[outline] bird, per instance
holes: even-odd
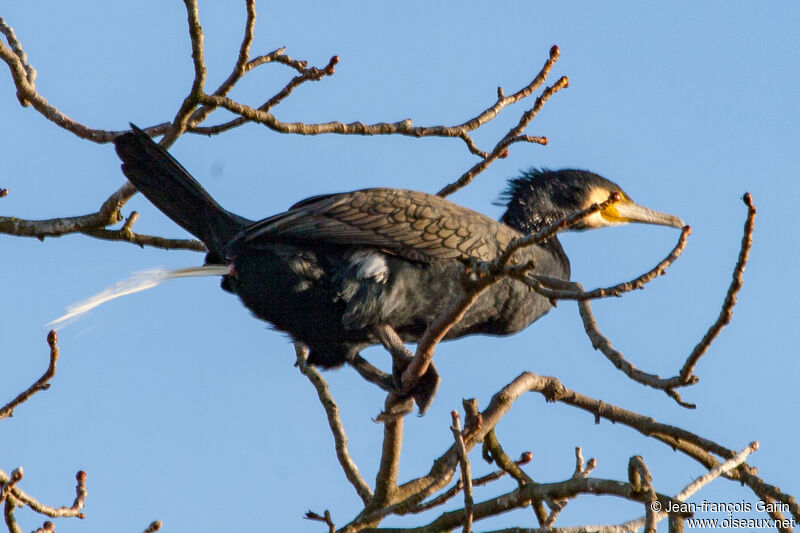
[[[612,182],[590,171],[531,169],[510,180],[501,198],[507,207],[499,221],[435,195],[403,189],[373,188],[315,196],[299,201],[284,212],[256,222],[223,209],[179,162],[132,123],[131,130],[113,139],[124,175],[163,213],[207,246],[205,264],[227,266],[220,286],[236,295],[253,314],[308,348],[307,364],[327,369],[350,363],[362,376],[388,390],[401,390],[398,376],[413,355],[403,344],[418,341],[431,323],[463,294],[462,277],[471,263],[491,261],[515,239],[531,233],[617,193],[619,200],[605,209],[583,219],[573,229],[582,230],[635,222],[683,228],[682,219],[640,206]],[[487,289],[448,332],[445,341],[475,334],[502,336],[519,332],[548,312],[555,303],[533,291],[519,280],[504,278]],[[570,279],[570,264],[557,236],[517,251],[516,260],[534,263],[534,273],[563,280]],[[407,395],[416,401],[421,415],[430,406],[440,381],[437,369],[432,365]],[[359,355],[363,348],[382,343],[393,357],[392,379]]]

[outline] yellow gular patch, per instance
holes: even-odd
[[[604,227],[628,222],[627,219],[620,217],[619,213],[615,206],[617,204],[613,204],[599,212],[594,213],[585,219],[585,222],[588,227],[595,228]],[[612,192],[604,188],[596,187],[591,190],[588,201],[584,208],[588,208],[593,204],[599,204],[608,200]],[[631,203],[632,201],[624,192],[618,191],[621,197],[618,203]]]

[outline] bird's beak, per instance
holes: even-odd
[[[610,223],[640,223],[660,225],[682,228],[685,226],[684,222],[678,217],[650,209],[639,205],[627,199],[615,203],[600,212],[603,219]]]

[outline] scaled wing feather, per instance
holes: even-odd
[[[286,212],[263,220],[248,227],[237,239],[238,243],[257,246],[261,242],[272,242],[283,239],[305,241],[320,240],[336,244],[378,247],[386,251],[411,260],[426,262],[450,259],[466,259],[491,260],[512,240],[520,235],[517,231],[482,214],[454,204],[443,198],[414,191],[391,189],[365,189],[347,193],[319,196],[302,201]]]

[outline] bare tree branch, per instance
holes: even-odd
[[[365,505],[370,501],[373,496],[372,490],[362,477],[358,468],[350,456],[347,446],[348,439],[338,413],[338,407],[331,395],[327,384],[317,370],[307,364],[307,350],[304,346],[295,344],[296,356],[299,369],[309,380],[315,388],[319,398],[325,410],[329,426],[334,437],[336,455],[347,479],[355,489]]]
[[[4,506],[4,516],[5,522],[10,533],[22,533],[22,531],[18,525],[15,518],[13,513],[15,506],[13,500],[9,498],[10,499],[6,499]]]
[[[629,482],[633,487],[636,492],[642,493],[644,501],[645,513],[645,520],[644,529],[645,533],[655,533],[657,520],[654,504],[657,499],[652,483],[652,477],[648,467],[641,456],[635,456],[630,458],[628,469],[628,476]]]
[[[427,502],[420,504],[408,511],[412,513],[419,513],[424,512],[444,504],[458,494],[463,488],[461,478],[452,487],[435,498]],[[473,487],[486,485],[503,477],[508,473],[506,470],[500,469],[496,471],[478,478],[471,479]],[[518,461],[513,462],[519,467],[530,462],[532,456],[532,452],[524,452]]]
[[[743,463],[748,456],[758,449],[758,442],[753,442],[744,449],[723,463],[712,469],[689,484],[679,493],[675,496],[675,500],[682,502],[686,500],[696,493],[702,488],[720,476],[736,468]],[[609,531],[636,531],[644,526],[648,520],[647,516],[621,524],[617,528]],[[663,511],[655,512],[651,511],[654,521],[659,521],[668,516],[668,513]],[[648,505],[648,509],[652,509],[652,506]]]
[[[482,414],[485,424],[491,425],[500,413],[504,414],[514,400],[526,391],[539,392],[549,401],[556,401],[577,407],[593,414],[597,423],[602,417],[614,423],[626,425],[645,435],[656,439],[696,460],[709,469],[717,467],[720,463],[713,455],[727,459],[735,456],[736,452],[679,427],[660,423],[649,417],[597,400],[593,399],[564,387],[558,379],[539,376],[525,372],[492,398],[492,403]],[[753,490],[759,497],[773,499],[788,505],[793,516],[800,521],[800,508],[792,496],[781,492],[778,488],[768,484],[756,476],[753,469],[743,462],[736,470],[723,474],[729,479],[742,482]]]
[[[323,515],[320,515],[314,512],[309,510],[304,516],[305,519],[310,520],[319,521],[325,523],[328,527],[329,533],[335,533],[336,530],[335,525],[332,520],[330,512],[327,510],[325,510]]]
[[[642,496],[631,484],[613,480],[588,477],[584,478],[570,478],[559,482],[528,485],[497,497],[475,504],[474,509],[474,516],[476,520],[499,514],[509,510],[526,506],[531,499],[562,499],[574,497],[580,494],[611,495],[638,502],[642,502]],[[427,525],[413,528],[397,528],[363,529],[363,531],[386,533],[430,533],[447,531],[464,524],[464,509],[459,509],[444,513]],[[658,500],[665,506],[678,503],[668,496],[661,494],[657,494]]]
[[[460,419],[456,410],[451,412],[452,423],[451,430],[454,436],[455,444],[461,471],[461,481],[464,493],[464,511],[463,533],[471,533],[474,509],[473,508],[474,503],[472,490],[471,469],[466,448],[465,447],[460,423]]]
[[[1,16],[0,19],[0,32],[5,36],[9,46],[18,59],[20,63],[24,68],[26,76],[25,77],[27,82],[34,85],[37,74],[35,69],[28,63],[27,56],[23,49],[21,44],[17,38],[13,29],[5,23]],[[27,105],[24,101],[19,102],[24,106]]]
[[[438,344],[484,290],[504,277],[517,278],[548,299],[577,299],[585,330],[593,345],[633,380],[662,390],[686,407],[675,389],[698,382],[693,369],[724,326],[730,322],[752,241],[755,208],[748,193],[744,198],[748,212],[741,249],[719,317],[686,360],[678,375],[667,379],[638,370],[599,332],[588,300],[620,295],[642,287],[663,273],[682,254],[690,230],[687,225],[672,253],[648,272],[628,282],[587,292],[578,284],[535,275],[533,263],[515,264],[515,253],[523,247],[537,244],[619,199],[615,197],[565,218],[537,233],[514,240],[493,262],[470,265],[463,281],[464,297],[427,327],[411,363],[401,377],[402,391],[395,391],[390,377],[363,360],[353,365],[389,391],[385,405],[382,449],[374,492],[364,480],[348,451],[347,437],[330,390],[318,372],[306,364],[304,348],[296,346],[298,365],[315,388],[327,415],[339,464],[365,506],[362,511],[339,531],[440,531],[460,526],[470,532],[472,521],[531,504],[541,528],[513,530],[577,532],[577,528],[554,528],[555,520],[571,499],[583,494],[607,494],[646,505],[645,516],[621,525],[596,526],[600,532],[629,531],[643,527],[652,532],[665,514],[654,511],[654,503],[675,504],[720,475],[748,486],[761,500],[786,504],[794,517],[800,521],[800,509],[792,496],[763,481],[744,460],[758,445],[754,443],[740,454],[693,433],[566,389],[558,379],[523,373],[495,395],[485,411],[478,413],[476,402],[464,406],[467,414],[463,431],[456,411],[452,415],[454,444],[437,459],[428,473],[398,485],[404,418],[411,403],[405,394],[427,370]],[[291,59],[282,48],[251,58],[256,18],[255,0],[244,0],[246,15],[241,42],[231,72],[212,94],[206,93],[207,72],[204,55],[204,37],[196,0],[185,0],[194,78],[173,119],[144,129],[150,135],[164,135],[160,142],[167,149],[184,133],[215,135],[253,120],[277,132],[305,135],[325,134],[430,136],[460,139],[480,160],[438,193],[444,197],[464,187],[496,160],[508,156],[510,145],[520,142],[547,144],[547,138],[525,134],[525,130],[551,96],[569,85],[566,76],[545,88],[512,128],[487,151],[480,149],[470,134],[495,118],[506,107],[525,99],[541,88],[560,54],[555,45],[538,74],[526,85],[509,96],[499,87],[493,104],[458,125],[414,126],[411,119],[390,123],[306,123],[281,121],[271,112],[303,84],[333,75],[339,58],[334,55],[324,67],[309,67],[307,61]],[[589,477],[597,461],[584,463],[581,450],[577,447],[575,470],[570,478],[556,483],[536,483],[519,466],[532,458],[529,451],[514,463],[506,454],[495,435],[495,426],[525,392],[537,392],[550,402],[559,402],[590,412],[598,423],[602,418],[621,424],[664,443],[701,463],[709,471],[674,498],[656,492],[647,465],[639,455],[630,459],[627,482]],[[21,220],[14,217],[0,217],[0,233],[43,239],[73,233],[145,246],[204,251],[204,246],[196,240],[169,239],[132,232],[138,214],[133,212],[119,230],[108,229],[123,220],[121,210],[137,190],[127,182],[105,200],[97,213],[44,220]],[[80,137],[99,143],[109,142],[122,132],[92,129],[64,115],[36,91],[36,74],[12,28],[0,17],[0,58],[8,65],[21,105],[32,107],[45,118]],[[83,515],[86,473],[78,472],[75,499],[71,507],[52,508],[42,504],[17,487],[23,475],[20,467],[9,476],[0,470],[0,500],[9,532],[21,531],[13,512],[23,505],[50,517]],[[248,72],[267,63],[279,63],[297,72],[257,109],[231,99],[229,93]],[[464,508],[445,512],[428,524],[410,529],[376,529],[385,516],[424,512],[443,504],[463,490]],[[17,406],[47,387],[56,370],[58,350],[55,332],[49,333],[50,364],[44,376],[0,410],[0,419],[11,416]],[[475,504],[472,488],[498,479],[508,472],[518,482],[515,490]],[[468,452],[481,442],[501,470],[472,480]],[[216,125],[203,125],[219,107],[235,113],[239,117]],[[326,523],[330,533],[337,530],[328,510],[321,515],[308,511],[306,518]],[[671,527],[680,528],[685,514],[670,515]],[[460,464],[461,479],[446,490]],[[161,522],[150,523],[144,533],[159,531]],[[53,522],[45,522],[40,533],[53,532]],[[783,519],[781,512],[769,511],[772,519]],[[0,198],[9,193],[0,189]]]
[[[615,366],[630,378],[637,382],[665,392],[683,407],[696,408],[694,404],[684,402],[674,389],[698,383],[698,378],[691,373],[694,367],[724,326],[730,322],[737,295],[743,284],[743,274],[749,255],[754,227],[755,208],[750,195],[746,194],[743,199],[748,208],[748,212],[744,226],[741,246],[732,281],[725,298],[719,317],[689,356],[678,374],[670,378],[665,378],[639,370],[618,351],[614,349],[610,341],[600,331],[589,304],[590,299],[618,296],[629,291],[642,288],[648,282],[663,274],[666,270],[681,254],[685,247],[690,228],[685,226],[677,244],[665,259],[649,271],[633,280],[610,287],[585,291],[579,283],[563,281],[530,273],[522,279],[532,288],[542,295],[552,299],[571,299],[578,300],[579,311],[587,334],[594,348],[601,351]]]
[[[752,246],[752,238],[756,209],[750,193],[746,193],[742,198],[748,209],[748,215],[745,223],[740,250],[733,274],[731,283],[727,292],[719,317],[709,329],[702,339],[693,350],[679,374],[683,382],[691,381],[694,367],[713,341],[724,327],[729,324],[733,313],[733,308],[737,301],[737,295],[743,284],[743,273],[749,257],[749,253]]]
[[[43,504],[17,487],[16,483],[22,479],[22,468],[17,468],[10,477],[0,469],[0,484],[4,484],[3,493],[7,502],[12,501],[13,505],[19,507],[23,505],[27,505],[36,512],[52,518],[73,517],[82,519],[86,517],[81,511],[84,506],[87,494],[86,487],[87,474],[81,470],[76,475],[76,496],[71,507],[60,507],[56,508]]]
[[[495,104],[473,118],[459,125],[453,126],[440,126],[414,127],[411,120],[389,123],[383,122],[374,124],[333,122],[314,124],[283,122],[267,111],[284,98],[299,84],[309,80],[317,81],[323,77],[333,75],[333,67],[338,61],[338,56],[334,56],[326,67],[321,70],[311,69],[305,70],[272,99],[256,109],[231,100],[221,95],[207,95],[202,98],[203,105],[224,108],[231,112],[241,116],[244,121],[237,120],[218,127],[226,129],[247,121],[260,123],[275,131],[305,135],[316,135],[328,133],[365,135],[380,135],[397,134],[415,137],[435,136],[461,138],[467,145],[471,152],[483,158],[495,159],[501,156],[503,149],[496,148],[497,153],[494,157],[478,149],[468,134],[492,119],[506,106],[528,96],[544,82],[559,54],[558,48],[553,46],[549,58],[538,75],[526,86],[511,96],[498,98]],[[565,77],[554,88],[549,89],[540,97],[532,110],[525,114],[516,128],[507,135],[509,143],[519,141],[546,144],[546,139],[539,137],[520,136],[519,134],[535,116],[549,97],[567,84]],[[472,178],[479,172],[474,170]],[[450,192],[464,186],[460,185]]]
[[[49,382],[56,373],[56,366],[59,355],[59,350],[57,345],[58,337],[57,333],[53,329],[48,333],[47,340],[50,350],[50,356],[48,368],[42,376],[30,387],[0,409],[0,420],[13,416],[14,409],[38,392],[49,389]]]
[[[154,533],[160,530],[162,526],[162,522],[157,520],[152,522],[148,526],[144,531],[143,533]]]
[[[503,449],[496,436],[494,428],[492,429],[483,440],[484,451],[488,453],[490,457],[502,470],[506,472],[515,479],[520,487],[529,484],[535,483],[519,466],[518,464],[510,459]],[[535,500],[531,502],[531,506],[540,525],[544,525],[547,520],[548,515],[541,500]]]
[[[378,504],[382,505],[391,500],[396,492],[400,458],[402,447],[403,417],[396,417],[384,422],[384,433],[382,451],[375,487],[375,494],[370,504],[374,506]],[[386,404],[393,404],[392,392]]]
[[[204,37],[200,23],[198,9],[196,0],[184,0],[187,12],[189,32],[191,43],[191,53],[194,70],[194,78],[189,92],[172,121],[172,126],[159,143],[165,148],[169,148],[187,128],[190,117],[202,97],[207,74],[205,65],[204,52]]]
[[[632,280],[604,288],[597,288],[590,291],[584,291],[581,285],[531,273],[527,275],[526,283],[543,296],[556,300],[576,300],[581,301],[612,297],[610,296],[620,297],[625,293],[635,290],[643,289],[646,284],[660,276],[664,275],[669,267],[678,259],[685,249],[691,230],[687,225],[682,231],[676,246],[664,259],[647,272]]]
[[[55,529],[55,526],[53,522],[49,521],[45,521],[42,526],[33,532],[34,533],[54,533]]]
[[[562,77],[553,85],[547,88],[537,99],[533,107],[523,114],[517,125],[508,132],[497,144],[490,154],[481,161],[477,163],[456,181],[446,186],[437,193],[439,196],[446,197],[469,184],[477,175],[485,170],[495,159],[508,157],[508,148],[512,143],[524,141],[539,142],[536,137],[522,136],[522,132],[538,113],[549,98],[561,89],[568,87],[569,83],[567,77]],[[558,49],[554,46],[556,58],[558,57]],[[546,144],[545,141],[539,144]],[[553,53],[551,48],[551,58]]]
[[[294,88],[307,81],[316,81],[333,74],[338,57],[334,56],[325,68],[307,67],[307,62],[294,60],[284,54],[283,48],[249,60],[256,15],[254,0],[246,0],[247,18],[238,57],[232,72],[213,94],[207,95],[203,90],[206,78],[202,32],[196,0],[185,0],[194,71],[192,87],[172,121],[144,129],[150,135],[164,134],[161,143],[167,149],[184,132],[215,134],[254,120],[283,133],[315,134],[328,133],[367,135],[401,134],[416,137],[433,136],[461,138],[470,150],[484,159],[481,168],[469,170],[470,180],[495,159],[508,152],[505,146],[514,142],[546,143],[546,138],[525,136],[519,134],[551,95],[566,84],[565,78],[545,92],[522,118],[518,126],[489,154],[478,149],[468,134],[493,119],[505,107],[527,97],[543,83],[559,56],[558,48],[554,46],[540,72],[529,84],[506,98],[500,89],[495,104],[458,126],[413,127],[410,120],[389,124],[384,122],[368,125],[358,122],[347,124],[336,122],[323,124],[285,123],[276,119],[268,111],[287,97]],[[137,192],[130,183],[126,183],[106,200],[98,213],[44,220],[22,220],[15,217],[0,217],[0,233],[41,238],[79,232],[107,240],[121,240],[141,245],[172,249],[202,250],[192,241],[137,235],[132,241],[128,233],[104,229],[123,220],[119,209]],[[22,105],[30,105],[48,119],[80,137],[100,143],[109,142],[123,132],[90,128],[73,120],[48,103],[36,90],[34,83],[35,73],[11,27],[0,18],[0,29],[10,46],[0,43],[0,57],[9,67]],[[226,96],[237,82],[254,67],[275,61],[295,69],[299,74],[257,110],[230,100]],[[242,116],[219,126],[199,126],[219,106]],[[451,187],[450,192],[467,184],[463,175],[459,184]]]
[[[696,460],[711,470],[722,464],[710,454],[729,459],[735,457],[736,453],[716,443],[681,428],[660,423],[648,417],[588,397],[564,387],[557,378],[541,377],[526,371],[496,394],[487,408],[481,413],[482,425],[465,443],[467,451],[484,439],[486,435],[508,411],[516,399],[528,391],[541,393],[548,401],[558,401],[591,412],[597,420],[601,418],[630,427],[645,435],[660,441]],[[428,495],[438,490],[451,478],[458,461],[455,445],[437,459],[427,475],[399,486],[397,502],[380,510],[362,514],[340,531],[358,531],[389,514],[404,514],[410,510],[421,493]],[[745,483],[758,497],[773,499],[788,505],[793,515],[798,520],[798,508],[794,498],[781,492],[775,487],[766,483],[755,475],[746,463],[741,463],[735,470],[720,472],[727,478]],[[480,503],[475,508],[475,519],[485,515],[479,514]],[[562,493],[554,492],[545,497],[560,498]],[[552,488],[553,484],[540,484],[533,488],[546,486]],[[530,499],[538,494],[534,490]]]

